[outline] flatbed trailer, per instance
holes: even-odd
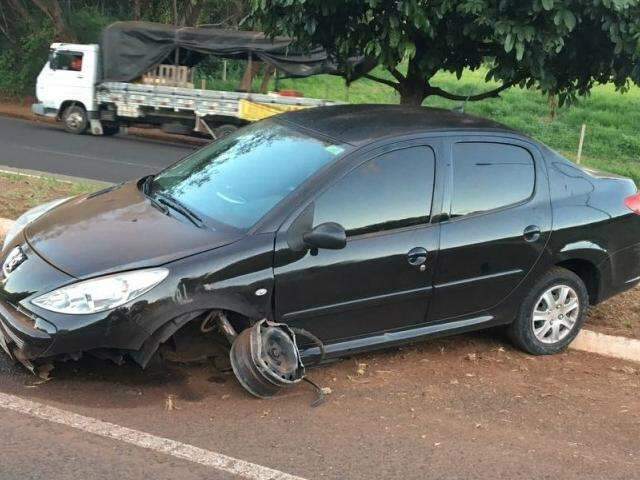
[[[172,119],[180,122],[193,120],[193,130],[213,137],[222,136],[236,126],[263,118],[279,112],[336,104],[326,100],[270,94],[236,92],[120,82],[107,82],[98,85],[96,89],[96,101],[100,106],[100,117],[102,121],[124,124],[137,121],[148,122],[155,118],[157,122],[162,123]]]

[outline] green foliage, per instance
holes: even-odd
[[[53,28],[49,22],[42,21],[36,24],[23,27],[25,33],[20,36],[18,42],[9,48],[6,42],[0,42],[0,94],[12,96],[17,96],[26,92],[33,92],[37,76],[41,69],[44,61],[48,54],[49,45],[53,34]]]
[[[78,10],[74,10],[70,12],[68,24],[70,28],[80,43],[98,43],[100,39],[101,31],[108,25],[121,19],[117,17],[101,10],[95,6],[89,6]]]
[[[12,33],[12,40],[0,36],[0,94],[7,96],[17,96],[34,93],[37,77],[46,60],[50,45],[54,40],[54,29],[50,18],[34,14],[30,21],[24,21],[18,25]],[[70,11],[68,20],[69,28],[80,43],[94,43],[98,41],[102,27],[118,19],[106,14],[92,5]]]
[[[112,22],[120,20],[134,20],[134,15],[141,14],[138,19],[166,23],[174,23],[173,0],[49,0],[45,2],[38,2],[27,0],[7,4],[6,0],[0,0],[0,96],[10,96],[33,95],[37,76],[45,62],[50,44],[56,40],[56,31],[52,18],[44,13],[38,5],[51,5],[57,3],[62,13],[61,21],[68,38],[74,38],[81,43],[97,43],[104,27]],[[230,27],[235,26],[246,16],[247,0],[178,0],[177,4],[179,21],[191,21],[204,24],[217,24]],[[22,9],[12,8],[14,4],[22,6]],[[140,7],[136,12],[136,4]],[[205,64],[204,71],[208,68]]]
[[[335,3],[323,0],[252,0],[254,17],[268,33],[288,35],[298,39],[302,46],[322,45],[342,61],[359,52],[374,57],[382,65],[394,73],[395,87],[403,98],[415,103],[432,94],[444,96],[447,92],[432,88],[429,81],[437,72],[446,71],[460,76],[465,68],[474,70],[488,64],[487,78],[507,85],[518,84],[558,95],[561,103],[574,100],[576,95],[586,95],[595,84],[612,81],[619,90],[627,89],[630,81],[640,85],[640,1],[635,0],[344,0]],[[408,68],[403,72],[399,68],[404,60],[408,60]]]
[[[640,88],[633,86],[625,95],[621,95],[613,84],[594,87],[591,96],[580,99],[569,108],[561,109],[554,121],[550,121],[548,98],[536,91],[515,87],[503,93],[502,97],[467,103],[464,108],[466,112],[495,120],[530,135],[557,150],[571,159],[575,158],[581,125],[586,122],[587,128],[582,163],[591,167],[631,177],[640,187],[640,138],[638,134],[640,122]],[[307,96],[356,103],[398,103],[399,93],[388,86],[366,79],[355,81],[348,89],[342,79],[327,75],[299,79],[281,80],[280,87],[302,91]],[[433,84],[462,96],[487,88],[496,87],[496,83],[485,84],[486,68],[482,67],[476,71],[465,70],[459,80],[453,73],[439,72],[432,80]],[[425,105],[450,109],[460,106],[459,102],[431,96],[425,101]],[[380,68],[373,73],[382,77],[392,78]]]

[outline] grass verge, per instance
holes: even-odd
[[[33,207],[51,200],[62,198],[95,191],[103,186],[87,182],[68,182],[49,177],[38,177],[0,172],[0,217],[14,219],[29,209]]]

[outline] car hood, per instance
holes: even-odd
[[[31,247],[45,260],[64,272],[78,278],[82,278],[119,271],[158,265],[234,242],[243,235],[236,232],[202,229],[161,212],[139,191],[137,184],[132,182],[95,193],[75,198],[53,209],[27,226],[25,236]]]

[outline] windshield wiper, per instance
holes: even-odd
[[[151,187],[154,175],[148,175],[144,180],[141,186],[142,193],[148,198],[152,205],[152,206],[161,211],[164,215],[169,215],[169,211],[167,207],[154,198],[151,194]]]
[[[178,200],[175,198],[165,193],[157,192],[156,194],[159,202],[169,207],[178,212],[184,216],[189,220],[196,226],[200,228],[204,227],[204,223],[202,219],[190,209]]]
[[[151,191],[151,187],[154,177],[154,175],[148,175],[148,176],[144,178],[142,185],[142,191],[144,195],[150,196]]]

